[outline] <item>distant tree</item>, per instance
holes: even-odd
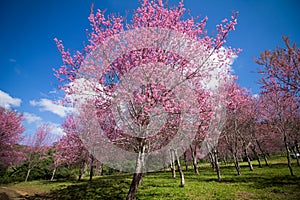
[[[5,169],[9,166],[15,167],[13,166],[20,164],[24,158],[24,156],[18,144],[21,140],[22,139],[22,135],[21,135],[25,129],[23,125],[22,124],[23,119],[22,114],[20,114],[16,111],[0,107],[0,169]]]
[[[249,95],[246,89],[240,87],[235,81],[231,81],[233,82],[227,84],[226,89],[226,99],[227,103],[226,112],[226,121],[225,126],[222,132],[222,141],[225,141],[233,159],[236,170],[238,175],[242,174],[241,173],[239,163],[239,158],[243,152],[245,157],[246,157],[249,164],[250,170],[253,170],[248,154],[247,148],[249,141],[246,136],[247,132],[246,133],[249,123],[247,126],[248,120],[251,120],[251,118],[249,115],[247,107],[249,106]]]
[[[54,180],[57,170],[62,164],[63,166],[63,161],[62,163],[60,155],[58,151],[59,149],[59,145],[58,147],[59,143],[58,142],[54,142],[56,143],[53,143],[53,153],[52,151],[53,162],[49,167],[52,171],[52,175],[50,179],[52,181]]]
[[[77,127],[75,116],[71,115],[67,117],[62,125],[63,129],[66,134],[67,135],[63,135],[61,139],[59,140],[55,146],[55,159],[57,163],[57,165],[61,164],[65,164],[69,167],[67,168],[74,167],[79,167],[78,180],[82,180],[81,179],[84,174],[86,167],[86,166],[90,161],[90,155],[88,151],[81,140],[78,125]]]
[[[262,75],[262,76],[259,80],[262,88],[264,92],[272,92],[270,91],[282,92],[291,96],[298,97],[300,96],[300,48],[295,44],[297,43],[290,44],[290,41],[288,37],[282,36],[282,38],[285,44],[285,48],[277,46],[275,50],[266,50],[260,54],[260,57],[254,60],[256,63],[262,66],[262,68],[258,69],[258,73]]]
[[[279,145],[277,139],[270,140],[274,143],[269,143],[267,148],[269,148],[272,152],[272,149],[281,149],[282,144],[283,144],[286,152],[287,157],[288,165],[291,175],[294,175],[291,162],[291,154],[292,146],[294,145],[294,141],[299,141],[299,133],[296,131],[299,126],[299,120],[300,112],[298,104],[299,102],[293,96],[289,96],[278,91],[272,89],[272,91],[260,94],[260,100],[262,107],[261,112],[264,117],[264,120],[267,125],[268,129],[267,130],[270,137],[275,138],[281,138],[283,142]]]
[[[282,137],[287,155],[288,166],[291,175],[294,175],[293,169],[291,163],[291,146],[298,146],[299,134],[296,130],[299,130],[300,106],[300,95],[299,91],[300,85],[300,50],[295,44],[291,44],[287,37],[283,36],[282,38],[285,43],[285,48],[279,47],[272,51],[268,50],[262,52],[259,58],[254,60],[256,63],[262,66],[258,72],[263,76],[259,79],[262,90],[260,97],[261,98],[263,107],[262,112],[265,117],[265,119],[273,128],[273,132],[277,133]]]
[[[81,140],[82,144],[85,148],[89,155],[89,159],[87,159],[90,166],[90,176],[89,180],[92,181],[95,166],[100,165],[100,163],[95,157],[97,146],[97,141],[100,141],[99,137],[101,137],[102,133],[99,123],[96,117],[94,116],[97,115],[97,114],[93,108],[94,106],[93,102],[87,102],[78,107],[77,110],[77,114],[73,117],[75,118],[76,130],[77,128],[78,135]]]
[[[253,148],[257,148],[256,150],[258,151],[263,158],[266,166],[269,166],[269,162],[268,160],[269,154],[275,152],[280,152],[277,150],[274,151],[274,148],[279,149],[277,148],[281,146],[277,143],[280,143],[275,135],[273,134],[269,124],[267,121],[258,121],[255,125],[253,135],[253,139],[256,145],[256,147],[254,146]],[[258,109],[261,105],[260,104],[260,99],[257,103],[257,104]],[[258,110],[258,114],[260,114],[261,110]]]
[[[28,137],[25,143],[24,151],[26,156],[26,160],[27,172],[25,180],[25,182],[27,182],[31,172],[33,168],[34,168],[38,167],[41,162],[41,160],[45,159],[49,157],[49,153],[48,152],[51,146],[51,141],[52,143],[50,136],[51,127],[49,124],[45,123],[38,127],[34,134]]]

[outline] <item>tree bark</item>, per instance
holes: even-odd
[[[258,140],[257,139],[255,140],[257,145],[263,156],[265,163],[266,166],[269,166],[269,164],[267,156],[265,152],[265,150],[264,152]]]
[[[250,171],[253,171],[253,166],[250,159],[247,149],[245,141],[243,140],[242,144],[245,158],[246,158]]]
[[[79,167],[79,170],[78,181],[80,181],[82,177],[83,177],[86,170],[85,167],[86,169],[86,163],[84,162],[82,162]]]
[[[94,165],[93,167],[94,163],[94,157],[92,154],[91,156],[90,171],[89,177],[89,181],[92,182],[92,180],[94,172]]]
[[[227,166],[227,158],[225,157],[224,156],[223,161],[225,166]]]
[[[186,150],[183,155],[184,156],[185,170],[186,171],[188,171],[188,167],[187,158],[187,154],[186,156],[187,152]]]
[[[288,167],[290,171],[291,176],[294,176],[293,169],[291,163],[290,155],[291,157],[290,152],[290,150],[288,145],[287,138],[286,134],[284,132],[284,141],[287,155]]]
[[[102,177],[103,173],[103,164],[101,164],[99,168],[100,168],[99,171],[99,175],[101,175]]]
[[[25,182],[27,182],[31,171],[31,168],[29,168],[27,172],[26,179],[25,177]]]
[[[179,158],[176,150],[173,150],[176,158],[177,165],[181,180],[180,187],[184,187],[185,183],[184,175],[182,170],[181,167]]]
[[[130,187],[128,194],[126,198],[126,200],[132,200],[136,199],[136,195],[138,187],[138,186],[140,183],[142,179],[143,175],[143,173],[134,173],[132,181]]]
[[[241,175],[240,167],[239,164],[238,160],[237,155],[233,155],[234,163],[237,173],[238,176]]]
[[[235,167],[237,172],[237,175],[241,175],[240,168],[237,156],[237,154],[236,149],[234,152],[233,148],[228,139],[226,135],[225,138],[225,140],[227,144],[228,148],[230,151],[232,155],[234,162]]]
[[[267,155],[264,153],[263,156],[265,163],[266,166],[270,166]]]
[[[138,187],[141,183],[144,172],[145,158],[145,147],[143,144],[140,149],[138,153],[136,161],[135,172],[133,175],[132,181],[130,187],[128,194],[126,198],[126,200],[134,200],[136,199],[136,195]]]
[[[214,160],[215,164],[213,165],[215,165],[215,169],[217,173],[219,183],[220,181],[221,183],[221,173],[219,164],[218,159],[217,151],[214,147],[213,152]]]
[[[176,178],[175,163],[175,156],[173,150],[170,150],[170,165],[172,173],[172,178],[176,179],[174,178]]]
[[[213,171],[216,171],[215,160],[214,162],[214,157],[211,151],[209,151],[208,155],[210,159],[211,169],[212,167]]]
[[[192,148],[192,145],[190,145],[191,152],[193,165],[195,174],[199,175],[199,171],[197,161],[197,155],[196,152],[197,154],[196,148],[197,148],[195,144],[195,149]]]
[[[256,150],[256,145],[253,145],[252,151],[253,151],[258,162],[259,168],[262,168],[261,161],[259,156]]]
[[[53,170],[51,178],[51,182],[52,181],[54,180],[54,177],[57,169],[56,166]]]
[[[296,140],[295,139],[294,143],[296,151],[295,152],[296,157],[297,161],[297,165],[300,166],[300,163],[299,158],[297,154],[300,154],[298,145],[298,141]]]

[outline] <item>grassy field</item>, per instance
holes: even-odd
[[[233,165],[222,165],[221,169],[222,175],[222,182],[217,182],[216,174],[212,171],[208,164],[200,164],[200,175],[195,175],[192,170],[185,172],[185,177],[186,185],[183,189],[179,187],[179,173],[176,179],[171,178],[171,172],[165,172],[149,173],[144,177],[143,182],[138,191],[137,199],[273,199],[300,199],[300,168],[294,163],[294,171],[297,176],[291,177],[284,158],[277,158],[271,161],[271,167],[258,168],[255,164],[255,170],[251,173],[244,162],[241,169],[243,175],[237,176]],[[90,184],[86,179],[80,182],[64,181],[63,182],[57,181],[52,182],[48,181],[36,181],[6,185],[5,187],[16,191],[24,196],[24,199],[62,199],[66,200],[71,199],[125,199],[130,184],[131,178],[131,174],[123,174],[121,175],[95,177],[94,181]]]

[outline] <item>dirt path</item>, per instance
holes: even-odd
[[[0,200],[23,200],[22,196],[23,194],[18,191],[15,190],[7,187],[0,187]]]

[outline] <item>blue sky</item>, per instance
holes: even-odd
[[[72,50],[81,49],[86,38],[86,30],[89,26],[88,17],[92,1],[96,8],[107,9],[107,13],[115,12],[125,16],[127,11],[132,14],[133,9],[137,8],[139,0],[29,0],[1,0],[0,6],[0,106],[6,106],[24,113],[26,133],[34,132],[37,125],[43,122],[51,122],[54,128],[53,132],[61,134],[59,126],[68,111],[62,107],[54,105],[51,102],[59,100],[62,96],[57,87],[58,83],[53,74],[52,68],[58,68],[62,63],[53,40],[56,37],[63,40],[64,45]],[[227,44],[235,48],[243,48],[233,66],[234,72],[239,78],[240,85],[251,89],[254,94],[259,92],[257,81],[258,76],[254,72],[258,66],[253,62],[253,58],[266,49],[274,49],[276,45],[284,46],[281,38],[283,34],[290,37],[293,42],[300,43],[300,1],[296,0],[192,0],[185,0],[185,7],[190,10],[192,16],[209,17],[207,28],[210,33],[215,30],[215,25],[225,18],[229,18],[232,10],[239,10],[238,24],[235,31],[231,33]],[[169,0],[169,5],[174,5],[179,0]]]

